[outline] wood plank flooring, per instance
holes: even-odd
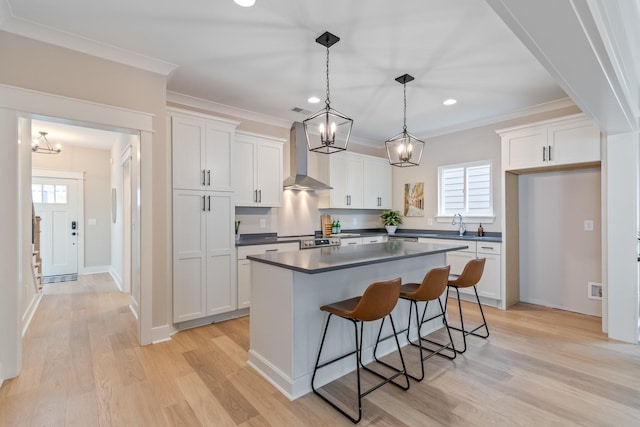
[[[291,403],[246,364],[249,341],[249,321],[247,317],[182,332],[167,342],[140,348],[136,343],[135,321],[127,306],[128,297],[118,292],[108,274],[81,276],[79,281],[47,285],[43,299],[24,340],[23,367],[20,377],[5,382],[0,390],[0,426],[347,426],[351,423],[312,393]],[[550,426],[640,426],[640,347],[608,340],[600,331],[600,319],[521,303],[508,311],[485,309],[491,333],[490,339],[468,338],[469,350],[453,362],[437,356],[426,362],[426,379],[420,383],[412,382],[408,393],[388,384],[364,398],[362,426]],[[325,389],[348,401],[352,375]],[[477,322],[476,307],[465,303],[465,320]],[[417,352],[409,351],[405,356],[412,370],[417,369]]]

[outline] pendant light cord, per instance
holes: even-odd
[[[329,77],[329,48],[327,45],[326,52],[326,79],[327,83],[326,94],[326,99],[325,104],[327,109],[331,108],[330,107],[330,98]]]
[[[406,116],[407,105],[406,96],[406,83],[407,82],[403,83],[404,93],[404,118],[403,133],[405,134],[407,133]]]

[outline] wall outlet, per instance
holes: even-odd
[[[594,224],[593,220],[585,220],[584,223],[584,231],[593,231],[594,229]]]
[[[590,299],[601,300],[602,298],[602,284],[600,283],[592,282],[588,282],[588,292],[587,297]]]
[[[261,229],[267,228],[266,227],[266,220],[263,218],[261,218],[259,222],[259,225]]]

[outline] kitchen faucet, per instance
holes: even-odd
[[[453,225],[457,224],[456,223],[456,217],[459,217],[459,235],[462,236],[465,234],[466,230],[466,225],[463,221],[462,215],[459,213],[454,214],[452,224]]]

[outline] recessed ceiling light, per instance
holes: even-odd
[[[240,6],[245,7],[250,7],[254,5],[255,4],[255,0],[234,0],[234,2]]]
[[[310,96],[307,101],[310,103],[315,104],[320,102],[320,100],[319,98],[315,96]]]
[[[442,105],[449,106],[453,105],[457,103],[457,100],[452,98],[445,100]]]

